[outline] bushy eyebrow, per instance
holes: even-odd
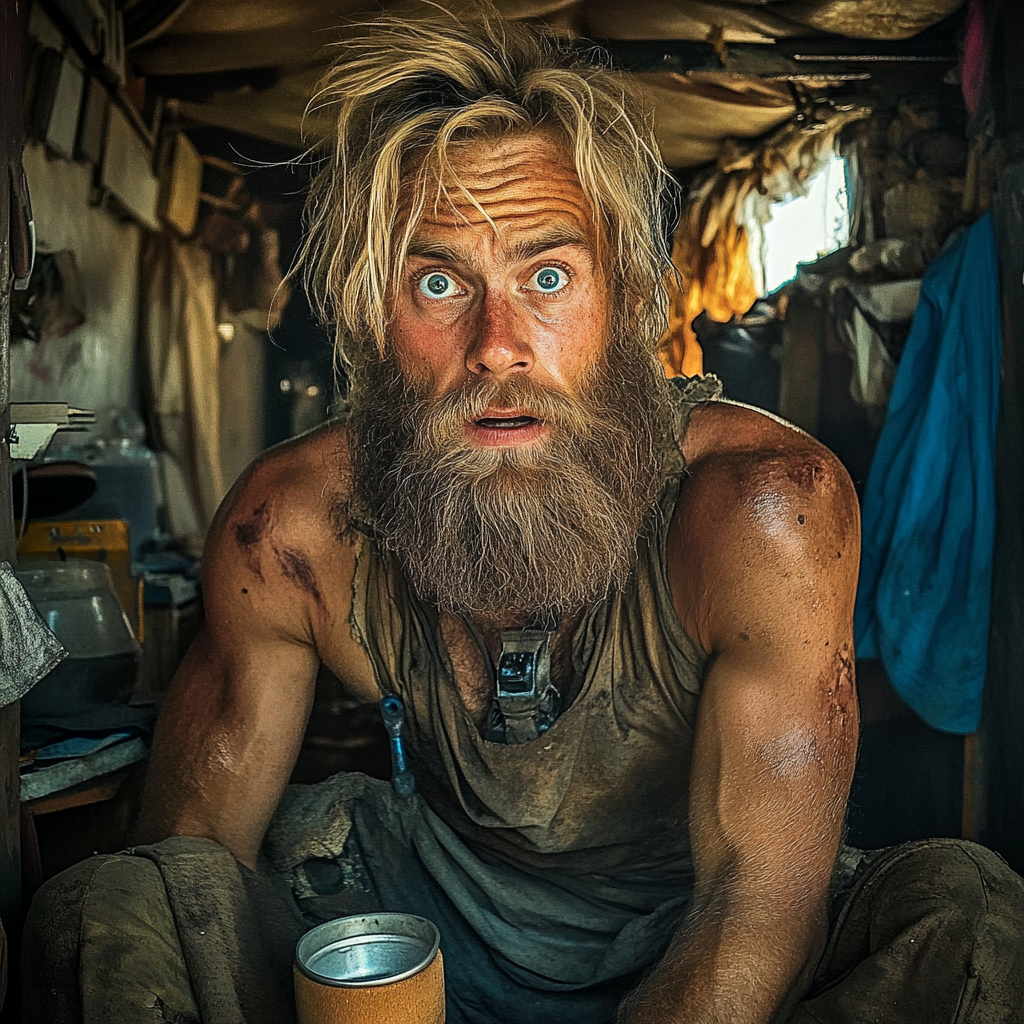
[[[521,240],[513,244],[508,251],[509,262],[517,263],[526,261],[558,248],[572,246],[582,249],[592,257],[594,249],[589,238],[581,232],[568,226],[558,226],[531,238]],[[414,237],[410,241],[407,252],[407,257],[416,257],[450,263],[473,264],[472,253],[450,243],[435,239]]]
[[[469,254],[443,242],[427,239],[419,239],[413,238],[409,243],[406,255],[410,257],[419,257],[440,262],[449,262],[453,263],[466,262]]]
[[[510,250],[511,262],[523,262],[542,255],[547,252],[565,246],[573,246],[582,249],[592,256],[592,246],[590,240],[582,233],[568,226],[562,226],[543,233],[535,238],[522,240],[514,244]]]

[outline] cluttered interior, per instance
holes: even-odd
[[[3,8],[0,361],[0,569],[2,573],[0,915],[7,938],[5,1021],[367,1021],[444,1021],[444,1009],[381,1011],[304,993],[354,941],[356,914],[413,915],[439,927],[449,1022],[784,1020],[802,998],[831,999],[817,950],[754,970],[738,1011],[699,1009],[714,985],[669,981],[706,969],[686,944],[733,944],[715,893],[745,891],[748,834],[773,872],[774,830],[790,830],[789,864],[869,850],[853,878],[872,878],[871,851],[967,841],[1024,871],[1024,477],[1024,20],[1012,0],[520,0],[362,3],[358,0],[15,0]],[[128,851],[162,873],[189,980],[149,985],[134,1014],[114,1008],[113,951],[92,968],[67,965],[120,926],[73,919],[81,950],[66,951],[53,908],[95,859]],[[262,939],[246,968],[223,967],[245,999],[195,968],[229,932],[250,948],[241,895],[200,944],[197,868],[182,866],[198,840],[229,850],[232,894],[272,865],[289,880],[305,933],[294,959],[296,1009],[268,1011]],[[438,940],[403,921],[392,926],[399,985],[433,976]],[[920,1015],[793,1016],[792,1020],[952,1020],[916,994]],[[323,983],[351,1000],[387,989],[364,963],[360,980]],[[65,1004],[40,964],[44,941],[76,995]],[[772,790],[834,790],[837,812]],[[134,917],[118,909],[125,950],[142,948]],[[637,399],[651,372],[662,399]],[[673,455],[645,456],[675,431]],[[820,674],[827,723],[811,706]],[[310,946],[318,920],[334,945]]]

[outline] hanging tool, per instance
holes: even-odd
[[[407,763],[402,734],[405,716],[403,703],[397,695],[389,694],[380,701],[380,709],[384,724],[389,737],[392,765],[392,785],[397,795],[404,799],[410,798],[415,791],[415,778]]]

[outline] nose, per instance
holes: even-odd
[[[473,341],[466,355],[466,367],[472,373],[479,376],[492,374],[499,375],[517,372],[529,372],[534,367],[534,351],[517,320],[516,311],[507,300],[488,295],[481,304]]]

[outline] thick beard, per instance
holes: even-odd
[[[660,495],[672,434],[666,382],[655,360],[636,346],[613,346],[606,363],[594,369],[577,397],[538,386],[527,374],[514,374],[502,380],[479,378],[438,398],[425,398],[390,359],[363,366],[348,426],[356,500],[371,516],[379,542],[397,556],[416,594],[444,611],[528,619],[564,616],[625,586],[635,565],[637,540]],[[489,407],[523,408],[547,422],[547,435],[530,445],[510,450],[473,445],[465,435],[466,423],[483,415]]]

